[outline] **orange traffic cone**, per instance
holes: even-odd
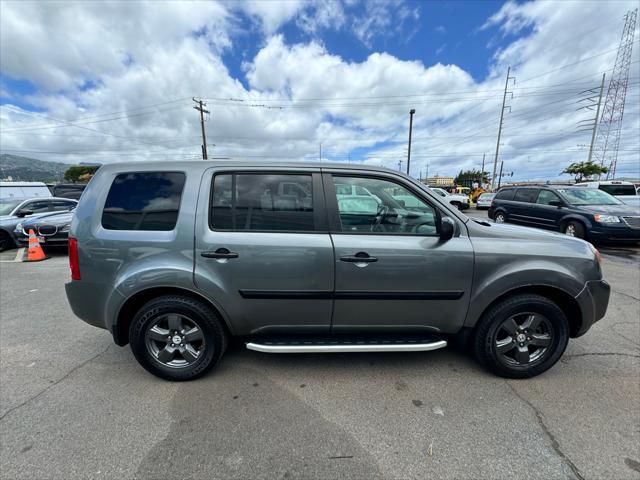
[[[26,255],[23,259],[23,262],[29,262],[40,261],[44,260],[48,258],[41,247],[33,229],[29,229],[29,233],[28,248]]]

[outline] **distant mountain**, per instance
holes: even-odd
[[[31,158],[21,156],[6,154],[0,154],[0,179],[7,180],[9,176],[12,181],[41,181],[45,182],[54,181],[62,181],[65,171],[72,165],[55,162],[43,161]]]

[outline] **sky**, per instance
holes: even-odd
[[[480,169],[485,155],[485,171],[493,171],[506,77],[510,69],[498,163],[513,180],[569,179],[560,173],[569,163],[587,160],[594,111],[586,108],[605,75],[604,97],[614,68],[626,11],[637,7],[637,1],[508,1],[310,0],[73,2],[0,0],[0,152],[68,163],[102,163],[137,160],[188,160],[202,158],[199,116],[192,99],[203,99],[209,112],[205,124],[209,157],[224,159],[351,162],[406,169],[410,109],[415,109],[410,174],[415,177],[455,175],[461,170]],[[640,178],[640,32],[636,26],[616,176]]]

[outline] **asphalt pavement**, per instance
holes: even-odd
[[[531,380],[507,381],[485,372],[469,357],[448,349],[425,353],[268,355],[235,346],[229,349],[216,371],[198,381],[177,384],[157,379],[138,366],[128,347],[115,347],[108,332],[86,325],[71,314],[63,289],[70,273],[64,252],[54,252],[51,259],[37,263],[14,263],[16,250],[0,254],[0,479],[154,478],[379,478],[512,479],[517,478],[640,479],[640,253],[638,248],[602,248],[604,277],[613,285],[608,315],[583,337],[571,341],[563,359],[548,372]]]

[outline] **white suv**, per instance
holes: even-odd
[[[596,188],[604,191],[617,198],[627,204],[636,207],[640,207],[640,196],[638,194],[634,184],[630,182],[614,180],[609,181],[598,181],[584,182],[576,184],[577,187]]]
[[[460,210],[469,209],[470,205],[468,196],[460,194],[452,194],[441,188],[428,187],[433,191],[439,195],[443,197],[450,203],[456,207]]]

